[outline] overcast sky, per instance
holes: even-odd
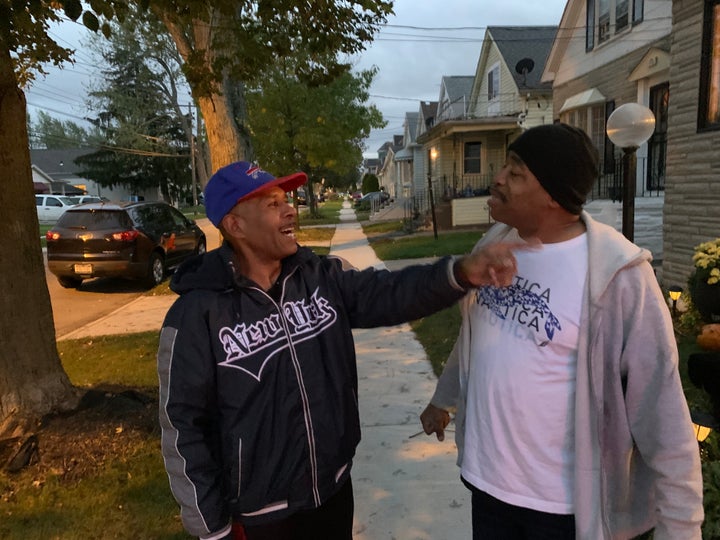
[[[438,100],[440,80],[445,75],[474,75],[485,31],[488,26],[559,25],[566,0],[395,0],[393,15],[368,49],[355,59],[356,69],[367,69],[376,65],[379,69],[371,90],[371,101],[384,115],[388,125],[383,129],[374,131],[366,142],[365,156],[377,158],[377,149],[396,134],[402,135],[405,112],[418,112],[420,100],[433,101]],[[34,120],[38,108],[63,121],[69,120],[81,124],[88,114],[85,107],[85,96],[93,77],[101,68],[82,45],[86,31],[81,25],[69,22],[51,30],[51,35],[63,45],[76,48],[75,65],[66,65],[62,70],[49,66],[47,78],[40,76],[35,84],[26,93],[29,111]]]

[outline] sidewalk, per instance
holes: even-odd
[[[419,416],[431,397],[436,380],[422,347],[407,324],[387,328],[354,330],[357,353],[362,440],[357,450],[352,474],[355,496],[355,520],[353,532],[355,540],[461,540],[471,538],[470,494],[459,481],[459,470],[455,463],[457,455],[451,432],[442,443],[425,435],[409,438],[421,429]],[[347,208],[341,211],[342,224],[338,226],[332,241],[331,254],[341,256],[360,269],[370,266],[382,269],[386,265],[376,257],[351,209]],[[393,269],[403,264],[395,263]]]
[[[357,353],[362,440],[357,450],[352,476],[355,496],[354,540],[463,540],[471,537],[470,494],[461,484],[455,461],[457,455],[451,432],[442,443],[423,434],[409,438],[421,430],[419,416],[431,397],[436,380],[423,349],[408,324],[387,328],[354,330]],[[157,330],[176,295],[141,297],[101,319],[65,335],[61,339]],[[341,219],[331,243],[331,254],[343,257],[358,268],[386,268],[370,246],[348,202],[341,212]],[[386,263],[392,270],[406,265],[407,260]]]

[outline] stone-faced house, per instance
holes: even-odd
[[[684,286],[692,268],[693,246],[720,236],[720,0],[672,0],[672,43],[669,80],[671,92],[669,104],[667,139],[667,172],[665,188],[663,280],[665,284]]]
[[[651,250],[656,260],[663,258],[662,219],[666,180],[665,159],[668,142],[668,104],[673,102],[670,85],[671,0],[568,0],[545,69],[542,79],[553,84],[553,114],[555,119],[584,129],[601,153],[601,176],[592,194],[593,201],[585,208],[599,219],[621,229],[622,206],[619,201],[622,184],[622,150],[615,147],[606,136],[606,122],[613,110],[624,103],[639,103],[650,108],[656,117],[655,131],[649,141],[637,150],[637,158],[634,241]]]

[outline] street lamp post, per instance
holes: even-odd
[[[432,182],[432,162],[436,159],[437,155],[437,150],[433,147],[430,151],[429,155],[428,164],[428,178],[429,200],[431,212],[432,222],[433,227],[434,239],[437,240],[438,238],[436,216],[435,210],[433,189]]]
[[[636,152],[639,146],[646,142],[653,133],[655,126],[655,117],[650,109],[637,103],[628,103],[620,106],[609,116],[607,123],[607,134],[612,143],[623,149],[623,176],[622,207],[623,211],[622,226],[623,235],[631,241],[634,241],[634,216],[636,185],[636,169],[637,163]]]

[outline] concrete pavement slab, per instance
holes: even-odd
[[[355,494],[355,516],[353,534],[355,540],[461,540],[471,538],[470,492],[460,483],[456,462],[457,450],[450,433],[442,443],[423,434],[411,438],[421,429],[419,415],[430,400],[437,380],[423,349],[408,324],[385,328],[354,330],[358,369],[360,414],[362,429],[362,440],[358,448],[352,474]],[[354,212],[347,203],[341,213],[341,221],[332,240],[330,253],[344,258],[360,270],[370,266],[383,269],[386,265],[375,254],[355,217]],[[400,268],[409,262],[393,262],[393,268]],[[432,262],[432,258],[419,262]]]

